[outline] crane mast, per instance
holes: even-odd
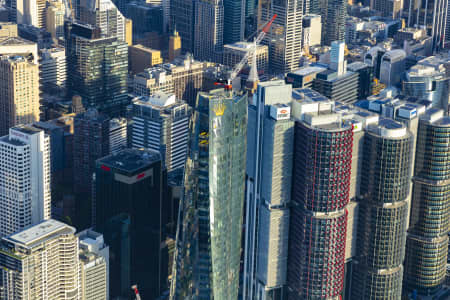
[[[254,39],[253,44],[250,48],[246,53],[239,63],[235,66],[231,72],[226,84],[215,83],[217,84],[215,85],[223,85],[227,90],[231,90],[232,88],[232,82],[247,63],[250,55],[252,52],[255,56],[257,47],[264,38],[277,16],[276,13],[266,24],[256,38]]]

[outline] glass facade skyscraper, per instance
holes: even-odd
[[[441,287],[445,279],[446,272],[450,215],[450,117],[443,117],[443,110],[430,109],[420,120],[417,139],[414,183],[412,200],[410,226],[408,231],[405,266],[405,287],[409,292],[414,290],[423,295],[432,295]]]
[[[245,180],[247,118],[247,95],[234,94],[221,88],[208,93],[199,93],[194,113],[191,120],[190,147],[185,169],[184,196],[180,204],[180,214],[177,235],[177,248],[175,256],[175,267],[171,290],[172,299],[212,299],[219,300],[238,299],[239,280]]]
[[[66,45],[66,52],[69,80],[68,89],[71,95],[80,95],[86,107],[93,106],[100,111],[117,115],[125,109],[125,105],[128,103],[127,88],[128,64],[128,46],[125,42],[119,41],[116,37],[106,38],[101,37],[99,29],[89,26],[66,22],[65,27]]]
[[[362,170],[361,174],[360,195],[359,229],[357,244],[358,249],[354,264],[353,283],[351,293],[351,299],[401,299],[406,232],[406,227],[408,208],[407,198],[410,190],[410,165],[412,142],[412,136],[405,126],[390,119],[381,119],[378,125],[370,125],[364,138]]]
[[[312,115],[307,115],[304,121],[296,123],[292,200],[290,221],[288,273],[289,299],[297,300],[306,299],[334,299],[340,295],[343,289],[344,281],[345,251],[347,220],[348,213],[346,207],[349,200],[353,133],[351,124],[342,122],[336,114],[329,114],[321,117],[320,121],[305,121]],[[329,120],[323,121],[327,116]]]

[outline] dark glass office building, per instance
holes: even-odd
[[[244,198],[246,157],[247,111],[247,96],[234,94],[230,91],[219,89],[206,93],[199,93],[195,110],[191,121],[190,146],[185,169],[184,189],[184,198],[180,204],[180,220],[177,232],[177,248],[175,256],[176,270],[172,280],[171,295],[173,300],[195,299],[238,300]]]
[[[96,167],[94,213],[96,230],[104,234],[105,241],[110,247],[110,295],[112,299],[116,297],[128,297],[131,290],[131,285],[137,284],[141,295],[145,299],[156,299],[163,292],[168,290],[167,274],[168,268],[168,261],[167,252],[161,247],[166,237],[166,228],[168,209],[165,205],[166,178],[159,152],[150,150],[127,149],[96,161]]]
[[[330,122],[325,124],[313,125],[306,122],[296,122],[295,129],[294,167],[289,239],[288,274],[289,299],[297,300],[310,299],[334,299],[340,295],[343,289],[344,279],[346,231],[347,225],[347,211],[346,206],[349,200],[351,164],[352,157],[353,133],[351,125],[342,123],[330,114]]]
[[[95,107],[101,112],[117,115],[124,111],[125,107],[128,103],[127,87],[128,65],[128,45],[124,42],[118,41],[116,37],[106,38],[100,36],[100,29],[88,25],[65,22],[65,45],[68,70],[68,86],[69,96],[76,95],[81,95],[85,107]]]
[[[408,208],[407,198],[410,190],[410,165],[412,141],[412,136],[405,126],[390,119],[381,119],[378,125],[369,126],[364,138],[360,193],[361,197],[360,202],[357,248],[357,254],[354,260],[351,299],[401,299],[406,232],[406,227]]]
[[[450,219],[450,117],[445,117],[442,110],[431,109],[421,117],[418,130],[415,166],[415,175],[413,179],[413,189],[410,224],[407,239],[405,267],[405,287],[408,292],[416,290],[421,295],[432,295],[439,290],[445,280],[447,260],[449,223]]]

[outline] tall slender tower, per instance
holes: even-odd
[[[220,54],[223,49],[224,27],[224,8],[222,0],[197,0],[195,7],[194,52],[194,57],[199,60],[215,62],[221,62],[221,58]]]
[[[224,10],[224,29],[223,36],[224,44],[229,44],[241,41],[244,39],[245,23],[245,0],[223,0]]]
[[[347,14],[347,0],[313,0],[305,2],[310,2],[308,7],[305,10],[309,13],[313,14],[317,14],[321,16],[322,26],[322,43],[326,45],[330,45],[334,41],[344,41],[345,29],[345,21]]]
[[[302,28],[303,6],[303,0],[284,0],[280,1],[266,0],[259,1],[258,18],[258,27],[262,26],[270,20],[274,14],[278,15],[262,43],[269,45],[270,60],[272,72],[286,73],[299,68],[302,46]]]
[[[249,115],[247,139],[248,148],[247,165],[247,185],[245,221],[245,233],[243,299],[249,300],[258,299],[270,299],[285,292],[286,278],[289,224],[290,211],[288,206],[290,202],[291,194],[292,171],[294,136],[294,122],[290,119],[292,86],[284,83],[284,81],[270,81],[258,84],[257,91],[253,96],[256,100],[249,107]],[[256,62],[251,68],[256,70]]]
[[[390,119],[381,119],[378,125],[372,125],[368,127],[364,141],[364,147],[363,160],[360,189],[361,196],[359,217],[358,248],[354,264],[353,283],[351,293],[351,299],[401,299],[403,271],[403,264],[405,250],[406,228],[408,205],[407,199],[410,188],[412,135],[404,125]]]
[[[37,129],[31,126],[22,125],[9,129],[9,135],[0,138],[0,237],[11,234],[50,218],[51,214],[50,171],[50,137],[45,134],[43,130]]]
[[[247,94],[234,94],[230,91],[219,89],[206,93],[199,93],[195,110],[191,123],[190,146],[186,167],[184,182],[185,186],[184,197],[180,204],[177,237],[177,245],[171,291],[172,300],[182,300],[192,298],[200,299],[233,300],[238,299],[241,250],[241,238],[243,219],[245,188],[246,139],[247,129]]]
[[[348,213],[346,207],[349,201],[351,163],[352,159],[353,133],[351,124],[342,122],[340,115],[333,113],[326,114],[322,113],[318,115],[306,114],[301,121],[296,121],[295,136],[295,146],[293,180],[293,189],[290,220],[288,273],[289,299],[335,299],[341,294],[344,284],[345,251],[347,220]]]
[[[28,61],[24,56],[10,56],[6,55],[1,57],[0,62],[0,77],[0,136],[6,135],[11,127],[21,124],[28,124],[34,122],[39,121],[40,116],[39,73],[38,65]]]
[[[416,290],[421,295],[433,295],[441,286],[445,279],[447,259],[450,212],[450,158],[448,154],[450,150],[450,117],[444,117],[443,110],[430,109],[420,120],[417,139],[415,170],[415,175],[413,179],[413,189],[410,225],[408,230],[405,266],[405,286],[408,291]]]

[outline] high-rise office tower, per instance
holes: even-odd
[[[79,264],[78,241],[75,228],[55,220],[51,219],[39,223],[22,231],[2,238],[1,242],[0,261],[3,289],[5,299],[25,300],[30,299],[66,299],[75,300],[80,299],[81,291],[79,276]]]
[[[401,0],[370,0],[370,8],[377,11],[381,13],[383,17],[387,17],[390,18],[395,19],[399,18],[403,8],[403,1]],[[410,0],[411,3],[415,2],[414,0]]]
[[[309,3],[309,7],[305,7],[305,11],[311,14],[316,14],[321,16],[322,26],[322,43],[326,45],[330,45],[334,41],[344,41],[345,36],[345,22],[347,14],[347,1],[341,0],[326,0],[324,1],[314,0],[312,1],[306,1],[306,3]]]
[[[409,206],[407,200],[410,188],[412,135],[404,125],[390,119],[381,119],[378,125],[369,125],[364,138],[363,157],[360,190],[359,228],[357,246],[357,255],[354,261],[351,299],[400,299],[402,290],[403,266],[405,247],[407,218]]]
[[[272,25],[263,42],[269,46],[269,50],[270,56],[269,60],[271,64],[272,72],[286,73],[299,68],[302,46],[302,28],[303,6],[303,0],[289,0],[279,1],[263,0],[259,2],[258,28],[260,27],[271,19],[274,14],[278,14]]]
[[[64,48],[58,48],[42,49],[40,53],[40,70],[41,82],[43,90],[49,92],[64,91],[66,86],[67,76],[66,54]]]
[[[253,47],[254,43],[246,42],[238,42],[233,44],[225,45],[223,51],[223,64],[230,67],[230,68],[234,68],[243,58],[250,51],[248,58],[248,65],[251,66],[253,59],[253,53],[257,53],[256,54],[257,69],[258,75],[263,75],[268,73],[269,69],[269,53],[267,45],[257,45],[255,52]]]
[[[289,207],[291,192],[294,134],[294,122],[290,119],[292,87],[281,81],[271,81],[258,84],[255,96],[257,100],[249,106],[247,141],[248,146],[247,165],[247,184],[245,223],[245,238],[243,282],[243,299],[276,299],[281,296],[285,288],[288,251]]]
[[[175,269],[172,275],[171,298],[178,300],[194,297],[205,299],[238,299],[244,198],[245,194],[246,137],[247,133],[247,94],[235,94],[222,88],[206,93],[199,93],[192,121],[189,153],[186,165],[184,184],[185,188],[183,200],[180,204],[180,214],[177,232],[177,247],[175,257]]]
[[[414,5],[403,9],[408,11],[408,26],[411,27],[415,26],[420,27],[425,27],[428,35],[432,37],[433,41],[433,51],[444,47],[444,41],[448,39],[446,30],[448,14],[449,4],[448,6],[448,1],[442,0],[428,0],[430,1],[421,0],[416,3],[418,3],[417,8],[414,8],[416,1],[410,1],[409,5]]]
[[[92,230],[88,229],[77,234],[79,241],[79,254],[81,278],[80,277],[81,292],[82,294],[81,299],[86,300],[109,300],[109,247],[104,242],[103,235]]]
[[[119,114],[128,102],[127,91],[128,57],[128,47],[126,43],[118,40],[115,37],[105,38],[100,37],[100,31],[88,25],[83,25],[66,22],[65,26],[66,48],[66,54],[69,78],[68,83],[68,89],[72,95],[80,95],[87,106],[92,106],[103,112],[114,114]]]
[[[427,296],[432,295],[439,290],[445,280],[447,260],[450,210],[450,194],[449,190],[450,184],[448,179],[450,178],[449,159],[447,154],[450,150],[450,117],[444,117],[443,110],[429,109],[420,119],[417,140],[415,167],[415,175],[413,179],[413,189],[410,224],[408,231],[406,246],[405,275],[405,288],[409,291],[416,290],[419,294]]]
[[[295,124],[295,145],[292,198],[290,223],[289,242],[288,281],[290,299],[315,299],[322,298],[333,299],[339,296],[343,290],[344,276],[347,217],[348,213],[346,207],[349,201],[351,163],[352,159],[353,133],[351,124],[343,122],[338,114],[320,110],[318,105],[315,111],[304,114]]]
[[[126,118],[114,118],[110,120],[109,129],[109,141],[110,153],[116,153],[126,148],[127,148],[128,141],[127,137],[128,123]]]
[[[48,6],[46,10],[46,30],[51,33],[53,39],[56,40],[64,37],[64,22],[66,10],[65,4],[61,0],[48,1]]]
[[[405,66],[406,52],[401,49],[395,49],[385,53],[382,57],[380,67],[380,82],[388,86],[395,86],[401,83],[402,75],[405,70]]]
[[[194,32],[195,0],[170,0],[170,20],[169,24],[171,30],[176,30],[179,34],[181,38],[181,45],[183,52],[188,52],[192,53],[194,48]]]
[[[220,0],[197,0],[195,6],[194,42],[194,57],[201,61],[221,62],[221,51],[223,50],[224,28],[224,1]]]
[[[8,134],[9,128],[19,124],[28,124],[39,120],[40,116],[39,73],[38,65],[29,61],[23,56],[11,56],[5,55],[0,58],[0,66],[1,70],[0,75],[0,136]]]
[[[245,0],[223,0],[224,12],[224,21],[223,38],[224,44],[229,44],[245,40],[244,39],[245,23]]]
[[[322,36],[321,35],[322,25],[321,16],[314,14],[308,14],[303,16],[303,26],[302,24],[303,29],[302,36],[303,34],[302,47],[316,46],[321,44],[321,40]]]
[[[49,219],[51,215],[50,172],[50,139],[43,131],[30,126],[21,125],[10,129],[8,135],[0,138],[0,199],[1,203],[0,218],[0,236],[9,235],[23,229],[28,226],[36,224],[45,219]]]
[[[83,24],[89,24],[100,29],[101,35],[103,37],[115,37],[120,41],[125,41],[125,18],[115,5],[112,0],[87,0],[85,1],[74,1],[74,10],[78,21]]]
[[[133,81],[133,91],[135,95],[148,97],[157,91],[162,91],[168,93],[174,93],[177,99],[181,99],[185,101],[191,106],[195,106],[197,94],[202,88],[204,83],[204,76],[206,69],[207,63],[196,61],[191,54],[187,54],[184,56],[180,56],[169,64],[164,64],[160,66],[147,69],[143,72],[135,75]]]
[[[188,142],[189,120],[191,113],[191,108],[182,100],[176,100],[175,95],[162,92],[156,92],[151,97],[139,97],[133,101],[133,110],[132,114],[133,118],[131,134],[131,146],[134,148],[148,148],[160,152],[162,160],[168,173],[177,170],[183,170],[186,158]]]
[[[94,109],[88,109],[85,113],[77,115],[74,119],[73,156],[73,171],[74,169],[73,189],[77,197],[77,220],[73,220],[77,228],[84,229],[91,226],[92,206],[91,198],[93,174],[95,170],[95,161],[110,154],[110,120],[107,116],[100,114]]]
[[[406,72],[402,83],[403,93],[407,96],[416,97],[420,99],[426,99],[431,101],[433,107],[443,109],[446,113],[449,108],[450,79],[446,74],[444,63],[435,57],[428,57],[420,61]]]
[[[150,150],[126,149],[118,153],[96,160],[96,229],[103,234],[110,251],[110,295],[112,299],[116,297],[128,297],[131,284],[137,284],[142,297],[146,299],[155,299],[168,289],[167,281],[168,259],[161,245],[166,237],[165,227],[168,213],[164,199],[166,188],[165,172],[158,152]]]
[[[344,56],[345,48],[345,42],[341,41],[333,41],[331,44],[330,66],[330,70],[331,69],[337,72],[337,76],[339,76],[343,75],[346,71],[346,61]]]
[[[40,28],[45,28],[46,16],[45,17],[46,5],[46,0],[29,1],[31,0],[5,0],[6,7],[10,8],[10,20],[18,24],[22,24],[31,25]]]

